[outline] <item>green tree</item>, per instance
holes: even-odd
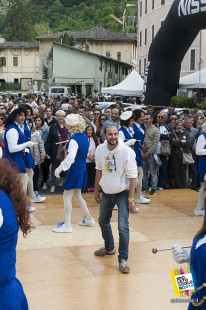
[[[46,22],[43,22],[39,23],[35,23],[34,27],[35,35],[36,37],[40,36],[47,35],[52,32],[51,31],[51,30],[48,23]]]
[[[23,0],[10,0],[9,3],[6,15],[6,25],[5,34],[4,34],[7,41],[33,41],[34,39],[35,33],[33,25],[31,18],[32,13],[28,4],[27,1]]]

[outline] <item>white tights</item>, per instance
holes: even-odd
[[[72,203],[72,198],[73,196],[78,203],[83,211],[84,215],[88,218],[86,219],[92,219],[92,218],[89,211],[87,207],[87,205],[81,194],[81,189],[72,189],[70,190],[64,190],[63,198],[64,200],[64,204],[65,220],[65,224],[66,226],[70,226],[71,225],[71,221]]]
[[[203,206],[204,209],[204,183],[205,182],[201,183],[201,187],[199,192],[197,206],[196,205],[196,210],[200,210]]]
[[[27,174],[28,173],[19,173],[17,174],[19,179],[22,184],[22,188],[26,196],[28,183],[29,182],[29,178]]]
[[[35,196],[34,190],[33,187],[33,173],[34,175],[33,169],[26,168],[28,177],[29,177],[28,186],[28,191],[31,198],[34,198]]]

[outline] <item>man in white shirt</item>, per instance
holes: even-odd
[[[127,273],[131,270],[127,264],[129,241],[129,224],[128,222],[129,212],[135,213],[135,201],[134,196],[137,173],[137,168],[134,151],[123,143],[118,137],[118,129],[115,125],[109,124],[105,130],[105,137],[106,141],[97,148],[95,156],[96,168],[95,193],[95,201],[100,204],[99,224],[101,229],[103,238],[105,242],[105,247],[94,252],[95,256],[115,255],[116,251],[114,247],[114,242],[110,222],[114,205],[116,204],[118,208],[118,219],[119,241],[119,254],[118,256],[119,268],[122,273]],[[100,199],[99,186],[100,185],[103,192],[101,201]]]

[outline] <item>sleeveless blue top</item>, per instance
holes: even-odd
[[[134,150],[136,154],[136,158],[137,164],[138,167],[143,166],[142,160],[142,156],[141,152],[143,148],[143,144],[145,136],[145,133],[142,133],[140,129],[139,131],[139,128],[134,124],[133,126],[134,134],[133,138],[137,140],[140,140],[140,142],[136,141],[136,143],[134,145]]]
[[[200,182],[204,182],[204,177],[206,173],[206,155],[201,155],[199,156],[198,165],[198,170],[199,180]],[[206,148],[206,133],[204,132],[203,132],[199,135],[203,135],[205,138],[205,147],[203,148]]]
[[[68,149],[69,144],[72,139],[76,141],[78,145],[78,150],[75,159],[75,161],[71,166],[67,173],[64,185],[63,184],[63,189],[67,190],[74,189],[84,189],[86,188],[87,180],[86,157],[87,158],[89,147],[89,142],[87,137],[85,134],[81,133],[82,134],[76,134],[72,136],[71,137],[69,142],[67,143],[66,148]]]
[[[29,149],[29,153],[25,153],[23,158],[26,166],[26,168],[33,169],[31,168],[35,168],[35,164],[32,156],[31,150],[28,146],[27,148]],[[25,142],[31,141],[31,131],[29,127],[25,124],[24,123],[24,128]]]
[[[195,248],[197,243],[204,235],[201,236],[193,240],[193,244],[192,246],[190,259],[191,263],[191,269],[193,277],[193,281],[195,282],[196,289],[201,287],[204,284],[206,284],[206,243],[205,243],[201,245],[196,249]],[[203,288],[198,290],[194,293],[193,294],[191,298],[194,300],[197,300],[197,302],[200,302],[206,294],[206,287],[203,286]],[[201,310],[206,309],[206,299],[201,306],[195,307],[191,302],[188,308],[189,310],[196,309]]]
[[[6,128],[4,136],[4,157],[11,161],[15,163],[17,170],[18,173],[26,173],[26,168],[25,163],[23,158],[24,156],[23,151],[12,153],[9,152],[8,145],[6,137],[7,132],[11,129],[16,129],[19,135],[19,138],[17,143],[18,145],[21,144],[25,143],[25,136],[23,132],[14,124],[11,124]]]
[[[27,310],[28,308],[27,300],[20,282],[16,277],[16,266],[15,268],[16,260],[16,248],[18,236],[18,231],[19,229],[13,204],[10,199],[4,191],[0,189],[0,207],[2,211],[3,219],[3,224],[0,228],[0,309],[4,309]]]

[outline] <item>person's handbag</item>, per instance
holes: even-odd
[[[183,164],[187,165],[191,165],[195,162],[193,158],[191,153],[184,153],[183,148],[180,148],[182,152],[183,156]],[[175,136],[178,141],[178,139],[176,133],[175,132]]]
[[[170,156],[171,152],[171,147],[169,141],[161,141],[161,154],[165,156]]]
[[[184,153],[182,148],[181,147],[183,154],[183,164],[187,165],[191,165],[196,161],[194,161],[191,153]]]

